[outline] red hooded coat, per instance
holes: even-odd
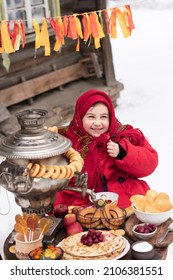
[[[130,206],[130,196],[136,194],[145,194],[149,187],[144,180],[138,179],[149,175],[154,171],[158,164],[158,156],[156,151],[152,147],[139,129],[135,129],[130,125],[122,125],[116,118],[113,104],[108,94],[99,90],[89,90],[79,97],[76,103],[74,116],[69,126],[68,130],[64,130],[63,135],[71,140],[73,148],[80,153],[84,160],[84,165],[83,172],[88,172],[88,189],[93,189],[97,192],[102,191],[108,191],[118,193],[119,197],[118,205],[123,208]],[[86,133],[82,124],[82,120],[89,108],[98,102],[102,102],[108,107],[110,119],[109,131],[103,134],[98,137],[94,137]],[[62,191],[57,193],[57,198],[54,204],[63,203],[70,205],[89,205],[90,203],[88,195],[83,200],[80,193],[69,191]],[[107,151],[107,143],[110,139],[119,144],[121,155],[116,158],[110,157]],[[69,184],[70,185],[74,185],[74,177]]]

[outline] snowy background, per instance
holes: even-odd
[[[118,39],[112,39],[113,58],[115,69],[116,78],[124,84],[125,88],[121,93],[116,110],[116,114],[119,120],[124,123],[129,123],[136,127],[140,128],[153,146],[157,150],[159,157],[159,165],[153,174],[145,178],[151,188],[157,190],[158,192],[163,191],[168,193],[173,201],[173,189],[171,176],[173,168],[172,162],[173,154],[173,135],[171,132],[172,124],[171,117],[173,109],[172,101],[173,89],[173,41],[172,37],[173,15],[173,5],[172,1],[155,1],[140,1],[140,7],[136,8],[134,3],[131,7],[135,28],[132,33],[131,37],[124,39],[119,32]],[[168,259],[173,259],[173,243],[169,249]],[[115,1],[109,1],[109,6],[113,8]],[[153,2],[158,3],[154,8]]]
[[[173,142],[172,124],[171,117],[173,109],[172,103],[173,85],[173,41],[172,37],[173,15],[173,5],[172,1],[164,0],[133,1],[128,1],[131,6],[135,28],[131,37],[124,39],[120,33],[118,38],[112,40],[112,47],[116,78],[124,84],[125,88],[121,93],[116,110],[116,114],[120,121],[124,123],[129,123],[141,129],[158,152],[159,156],[159,165],[154,173],[145,179],[151,188],[168,193],[173,201],[172,181],[171,174],[172,174]],[[1,188],[0,193],[0,254],[3,254],[3,244],[7,236],[11,231],[11,226],[14,222],[15,215],[21,211],[19,206],[16,205],[13,194],[9,193],[7,194],[5,189]],[[109,1],[108,7],[114,7],[120,3],[128,3],[125,1]],[[173,244],[169,248],[167,259],[173,259]],[[10,201],[10,209],[9,207],[8,198]]]

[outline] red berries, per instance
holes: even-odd
[[[143,224],[145,225],[141,225],[135,226],[137,227],[133,230],[139,233],[141,233],[145,234],[150,233],[154,231],[155,231],[156,227],[156,225],[154,224]]]
[[[104,236],[101,231],[97,231],[93,229],[89,229],[87,233],[87,234],[82,235],[81,240],[81,241],[84,245],[91,246],[94,244],[101,242],[105,241],[104,240]]]

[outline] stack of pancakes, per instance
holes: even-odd
[[[104,241],[102,242],[97,243],[90,246],[85,245],[81,242],[81,238],[84,233],[84,232],[69,236],[61,241],[60,246],[63,249],[64,253],[62,259],[67,260],[101,260],[112,259],[118,257],[120,254],[125,249],[126,243],[126,239],[121,236],[117,236],[109,231],[101,231],[104,236]]]

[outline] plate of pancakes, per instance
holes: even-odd
[[[82,237],[88,233],[86,232],[82,232],[72,235],[69,236],[63,239],[58,245],[58,246],[62,248],[63,252],[63,256],[62,259],[65,260],[102,260],[119,259],[123,257],[123,256],[127,254],[130,248],[130,244],[127,239],[122,236],[118,236],[111,232],[106,230],[101,230],[101,234],[103,235],[103,241],[96,243],[91,244],[93,245],[88,246],[82,243]]]

